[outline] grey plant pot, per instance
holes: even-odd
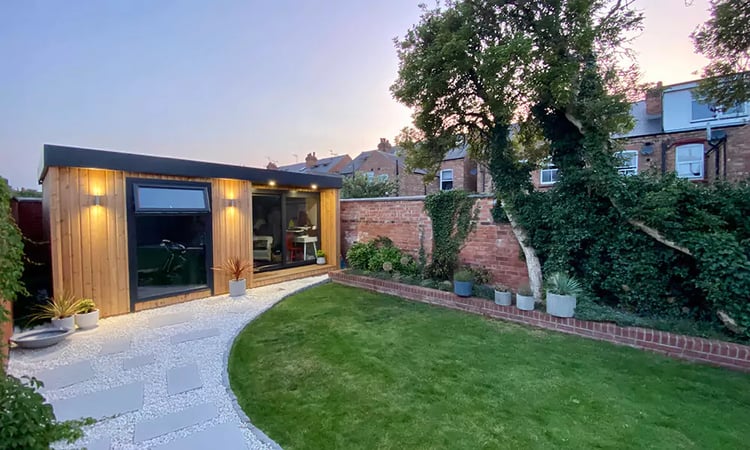
[[[98,309],[88,313],[75,315],[75,322],[78,327],[82,330],[92,329],[98,327],[99,313]]]
[[[230,297],[235,297],[244,296],[246,292],[246,279],[242,279],[238,280],[229,280],[229,293]]]
[[[575,296],[554,294],[548,291],[546,299],[547,309],[546,307],[547,313],[553,316],[565,318],[569,318],[574,316],[577,301]]]
[[[324,257],[317,257],[316,260],[316,264],[319,265],[325,265],[326,263],[326,258]]]
[[[472,293],[473,282],[469,281],[468,282],[458,281],[454,281],[454,293],[459,296],[464,297],[471,297]]]
[[[70,316],[62,319],[56,318],[51,319],[51,323],[54,328],[65,330],[75,330],[75,321],[74,316]]]
[[[516,305],[518,309],[530,311],[534,309],[535,301],[533,296],[528,296],[517,294],[516,297]]]
[[[497,305],[508,306],[512,305],[512,296],[511,292],[499,291],[495,290],[494,295],[494,300]]]

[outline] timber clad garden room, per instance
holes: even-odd
[[[252,262],[254,270],[246,276],[249,288],[325,273],[338,264],[339,246],[339,193],[341,178],[333,176],[302,174],[229,165],[45,144],[40,178],[43,188],[44,221],[51,246],[54,293],[71,292],[94,299],[104,317],[201,298],[228,292],[228,274],[212,269],[233,256]],[[328,265],[316,265],[316,253],[320,249],[327,255]]]

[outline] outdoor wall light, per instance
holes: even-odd
[[[311,184],[311,188],[314,190],[316,190],[318,187],[318,185],[316,184]]]
[[[232,207],[236,207],[237,205],[237,200],[235,199],[227,199],[227,206]]]
[[[270,180],[268,183],[269,186],[276,186],[276,182],[274,180]]]
[[[102,195],[93,195],[92,198],[92,205],[96,206],[100,206],[102,203]]]

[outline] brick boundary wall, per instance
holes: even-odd
[[[615,324],[554,317],[541,311],[522,311],[513,306],[500,306],[489,300],[474,297],[464,298],[448,292],[340,272],[332,272],[328,275],[336,283],[400,297],[407,299],[518,323],[530,325],[551,330],[654,352],[671,357],[750,373],[750,347],[745,345],[676,334],[668,332],[636,327],[622,327]]]

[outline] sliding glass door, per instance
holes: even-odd
[[[319,194],[315,192],[275,191],[254,191],[253,196],[253,257],[255,269],[258,272],[315,263],[315,253],[320,247],[320,232],[319,225],[320,209]]]

